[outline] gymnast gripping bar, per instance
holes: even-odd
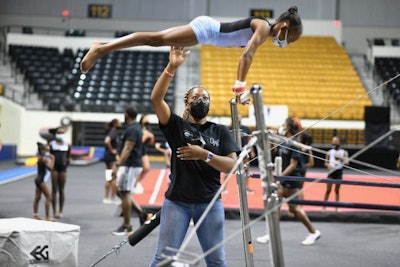
[[[311,200],[307,200],[293,199],[287,202],[290,204],[304,205],[319,206],[340,207],[349,208],[364,209],[379,210],[383,210],[400,211],[400,206],[390,205],[386,205],[370,204],[362,203],[340,202],[319,201]]]

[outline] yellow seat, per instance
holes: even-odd
[[[288,105],[290,114],[295,114],[299,117],[307,119],[321,118],[331,114],[330,119],[362,120],[364,107],[371,104],[370,99],[366,96],[358,100],[354,104],[340,112],[335,112],[361,95],[365,94],[365,90],[355,69],[344,47],[336,43],[334,37],[303,36],[296,42],[284,49],[275,48],[271,43],[267,42],[258,48],[246,80],[249,88],[254,82],[263,86],[263,99],[265,104],[273,104]],[[243,50],[242,48],[223,48],[211,46],[201,46],[201,80],[203,85],[212,84],[212,90],[222,90],[227,99],[234,96],[231,90],[236,78],[238,60]]]

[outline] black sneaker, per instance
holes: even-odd
[[[123,225],[121,226],[116,230],[111,233],[114,235],[120,236],[125,235],[129,235],[133,233],[132,228],[132,226],[127,227]]]

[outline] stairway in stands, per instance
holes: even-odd
[[[400,125],[400,108],[391,101],[385,98],[385,86],[381,86],[380,81],[374,81],[373,76],[373,66],[369,68],[366,59],[363,55],[350,55],[353,64],[356,69],[359,76],[367,92],[368,92],[373,105],[378,106],[390,106],[391,110],[391,125]]]
[[[8,55],[4,55],[3,53],[0,53],[0,83],[3,88],[3,95],[10,100],[19,104],[23,106],[27,109],[31,109],[38,110],[43,109],[43,105],[37,94],[32,93],[28,93],[26,84],[24,84],[24,78],[23,74],[14,71],[13,67],[9,59]]]

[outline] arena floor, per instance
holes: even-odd
[[[400,213],[367,213],[347,212],[343,211],[338,213],[310,211],[309,215],[316,228],[322,232],[322,237],[312,246],[307,247],[300,245],[307,233],[306,229],[300,222],[283,217],[280,225],[285,266],[333,266],[361,266],[365,267],[386,266],[398,266],[400,247]],[[102,204],[104,189],[104,164],[100,162],[86,166],[71,166],[68,171],[64,217],[57,221],[62,223],[80,225],[80,232],[78,254],[78,266],[89,266],[94,263],[111,249],[127,238],[114,236],[110,233],[122,223],[119,206]],[[33,178],[27,178],[0,186],[0,219],[21,217],[32,218],[32,205],[35,188]],[[156,246],[158,229],[156,229],[134,247],[127,244],[121,248],[118,255],[113,253],[95,266],[147,266],[151,260]],[[241,222],[234,216],[227,216],[226,225],[226,236],[229,240],[226,243],[227,264],[231,267],[241,267],[246,266],[241,231]],[[256,237],[265,234],[265,221],[261,219],[256,221],[257,215],[252,215],[251,233],[254,245],[254,266],[272,266],[268,245],[260,244],[255,241]],[[188,252],[201,253],[197,238],[193,238],[188,248]],[[0,170],[16,167],[13,162],[0,162]],[[133,229],[140,225],[138,218],[132,218]],[[44,210],[44,202],[42,198],[39,210],[43,216]],[[152,168],[157,169],[162,167],[160,163],[152,163]],[[397,189],[397,198],[400,202],[400,195]],[[197,266],[205,266],[204,260]],[[366,216],[370,219],[365,221]]]

